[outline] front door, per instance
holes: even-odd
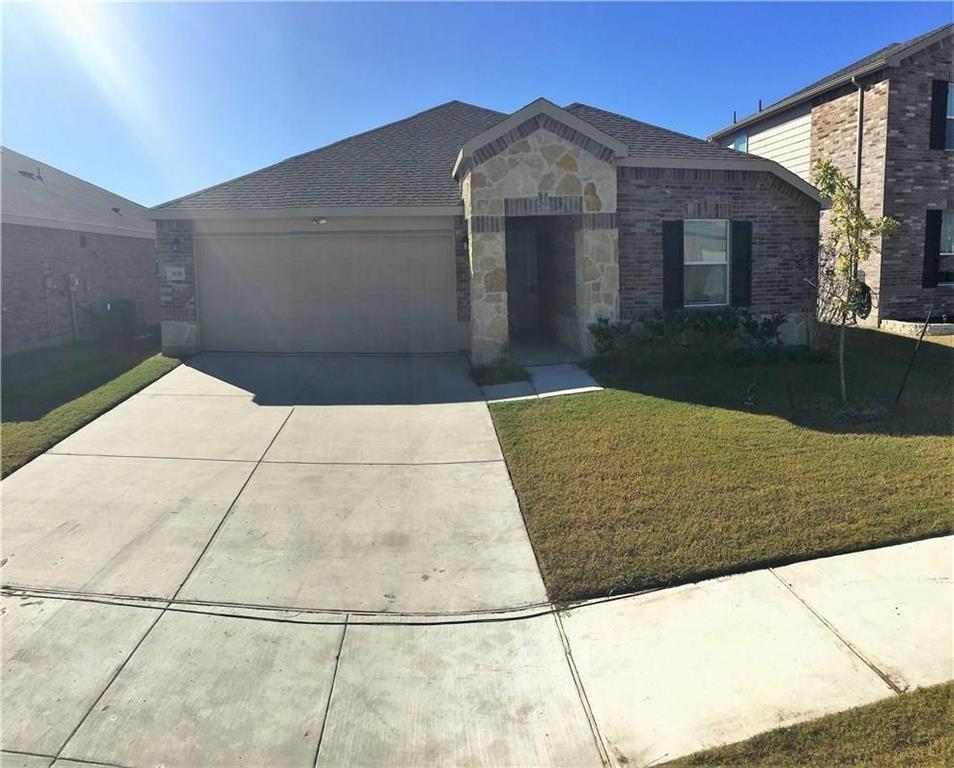
[[[541,321],[541,308],[536,236],[535,228],[531,226],[510,226],[508,221],[506,237],[506,254],[509,328],[511,336],[529,336],[538,331]]]

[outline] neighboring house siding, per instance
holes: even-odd
[[[855,179],[858,93],[854,86],[847,85],[828,95],[812,108],[812,131],[811,150],[812,168],[823,159],[830,160],[851,179]],[[885,151],[888,119],[889,83],[886,79],[865,82],[861,177],[861,203],[866,214],[872,217],[884,216],[885,178]],[[868,260],[860,266],[859,273],[875,294],[875,305],[866,323],[873,324],[879,321],[881,298],[881,269],[882,255],[880,247],[876,246]],[[830,236],[829,213],[822,211],[820,232],[823,245]]]
[[[771,119],[757,129],[748,132],[748,152],[777,162],[805,180],[811,182],[811,113],[807,106]]]
[[[929,149],[929,133],[932,79],[954,80],[954,41],[949,38],[916,54],[892,71],[887,135],[885,213],[900,220],[900,230],[885,242],[882,272],[882,318],[908,319],[925,317],[929,309],[938,314],[954,315],[954,287],[922,288],[926,211],[931,208],[954,209],[954,151]]]
[[[764,121],[719,140],[723,146],[732,147],[736,139],[743,135],[747,136],[748,153],[775,161],[810,183],[811,179],[811,131],[812,119],[809,105],[804,105],[777,116],[768,117]]]
[[[618,174],[618,209],[621,317],[629,319],[662,307],[663,287],[662,223],[666,220],[694,218],[721,218],[751,222],[753,229],[752,289],[751,310],[755,313],[811,313],[813,305],[813,291],[807,280],[813,279],[818,237],[818,203],[771,174],[763,172],[672,169],[620,168]]]
[[[76,309],[77,331],[81,339],[93,338],[97,330],[97,314],[104,310],[108,301],[120,299],[142,299],[145,325],[152,326],[159,322],[159,305],[155,245],[152,239],[4,223],[0,236],[2,252],[2,329],[0,335],[3,355],[68,342],[74,339],[73,316],[70,304],[70,275],[74,278],[73,292]]]

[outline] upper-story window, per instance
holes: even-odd
[[[685,306],[720,306],[729,304],[729,224],[728,220],[706,219],[690,219],[683,222],[684,294]]]
[[[742,133],[735,137],[732,146],[733,149],[742,152],[748,152],[748,138],[747,133]]]
[[[954,151],[954,83],[944,80],[932,80],[931,104],[930,149],[939,149]]]

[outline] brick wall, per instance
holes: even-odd
[[[470,323],[470,276],[469,253],[466,222],[462,216],[455,219],[455,258],[457,301],[457,320],[461,323]]]
[[[162,321],[196,322],[194,243],[193,222],[185,220],[157,221],[157,236],[156,247],[159,265],[159,284]],[[168,267],[183,269],[183,280],[170,280]]]
[[[864,210],[871,216],[890,216],[900,220],[900,231],[880,244],[869,260],[860,267],[861,274],[875,292],[876,300],[869,324],[883,319],[924,317],[929,309],[942,314],[954,314],[954,288],[943,286],[931,289],[922,289],[925,214],[928,208],[954,208],[954,154],[929,148],[931,80],[954,78],[954,59],[950,37],[902,62],[898,67],[872,75],[863,82],[866,88],[863,137],[861,198]],[[826,156],[845,172],[854,179],[857,93],[853,86],[845,86],[812,107],[812,163]],[[821,237],[827,235],[827,215],[822,212]]]
[[[818,239],[818,203],[773,175],[765,172],[638,168],[623,167],[618,170],[618,209],[620,288],[621,317],[629,319],[662,306],[663,251],[662,246],[662,222],[667,219],[718,218],[751,221],[753,226],[752,311],[797,313],[810,311],[813,305],[813,291],[804,278],[812,274]]]
[[[825,100],[812,107],[811,163],[813,172],[816,165],[821,159],[829,159],[851,179],[855,179],[858,94],[855,86],[847,85],[825,96]],[[862,169],[861,202],[864,211],[873,218],[884,215],[885,154],[889,100],[889,84],[880,73],[862,82],[865,87],[862,142]],[[871,288],[875,297],[875,305],[867,321],[871,325],[877,322],[879,315],[882,264],[882,246],[877,244],[868,260],[859,266],[859,275]],[[820,236],[824,243],[830,235],[828,212],[821,213]]]
[[[160,322],[155,243],[150,239],[11,224],[4,224],[0,236],[2,252],[2,278],[0,284],[2,299],[2,328],[0,334],[3,354],[72,341],[74,337],[68,274],[75,278],[72,288],[77,312],[77,324],[81,338],[91,338],[96,332],[96,313],[104,309],[107,301],[119,299],[142,299],[145,325],[153,326]]]
[[[196,306],[196,283],[194,249],[194,225],[190,220],[159,220],[157,224],[157,237],[156,246],[159,265],[159,283],[162,336],[162,348],[165,353],[172,355],[190,354],[198,350],[198,330]]]
[[[900,231],[885,242],[882,272],[882,318],[923,318],[930,309],[936,313],[954,315],[954,287],[922,288],[925,219],[928,208],[954,209],[954,152],[929,149],[929,131],[931,107],[931,82],[935,79],[951,80],[954,76],[954,41],[947,39],[909,58],[891,73],[886,162],[885,213],[901,221]]]

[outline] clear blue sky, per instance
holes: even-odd
[[[158,203],[455,98],[508,112],[542,95],[559,104],[581,101],[701,137],[729,122],[734,109],[742,116],[754,110],[759,98],[768,103],[892,41],[902,41],[952,20],[951,3],[663,4],[214,4],[139,4],[82,8],[5,5],[3,11],[3,144],[147,205]]]

